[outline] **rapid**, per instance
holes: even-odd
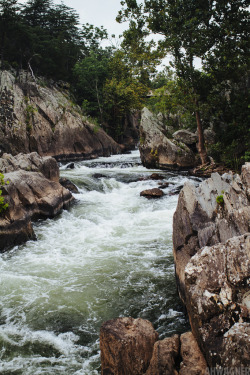
[[[35,226],[37,241],[30,241],[0,255],[0,374],[5,375],[95,375],[100,374],[99,331],[101,325],[104,321],[121,316],[141,317],[150,320],[162,338],[187,330],[188,324],[176,291],[172,250],[172,220],[179,195],[170,195],[171,191],[181,186],[191,177],[173,172],[165,172],[145,169],[141,164],[138,150],[131,153],[86,161],[76,162],[74,169],[66,169],[67,165],[61,166],[61,176],[68,178],[76,184],[79,189],[79,194],[75,194],[75,203],[56,218],[37,222]],[[154,171],[164,175],[164,181],[171,183],[164,190],[165,196],[156,200],[149,200],[139,195],[142,190],[158,186],[158,181],[141,179],[150,176]],[[96,173],[103,175],[95,177]]]

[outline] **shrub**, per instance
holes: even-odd
[[[4,178],[4,176],[1,172],[0,175],[0,213],[1,213],[7,209],[8,207],[8,203],[5,203],[5,200],[3,196],[2,197],[2,192],[1,185],[2,187],[5,183]],[[6,183],[8,184],[9,182],[7,181]]]

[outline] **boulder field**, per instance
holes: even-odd
[[[0,161],[0,169],[4,174],[5,185],[1,187],[3,197],[8,206],[7,210],[2,212],[0,216],[0,251],[3,251],[11,247],[22,243],[30,239],[35,239],[35,236],[32,225],[32,220],[43,218],[54,217],[70,204],[74,199],[70,191],[62,186],[59,182],[59,168],[55,159],[51,157],[41,157],[35,152],[28,154],[19,154],[15,157],[9,154],[4,154]]]
[[[121,147],[97,125],[92,124],[87,118],[83,116],[80,107],[76,105],[65,83],[46,82],[41,78],[35,82],[29,73],[23,71],[16,77],[9,71],[0,71],[0,153],[8,153],[12,154],[36,152],[41,156],[52,156],[59,160],[71,160],[89,158],[94,158],[100,156],[106,156],[121,152]]]
[[[250,351],[250,204],[250,163],[246,163],[242,168],[241,175],[227,173],[221,176],[216,173],[196,187],[190,182],[186,183],[180,193],[178,203],[173,222],[173,246],[177,285],[180,297],[186,307],[192,331],[159,341],[150,322],[141,319],[119,318],[104,323],[101,328],[100,340],[102,369],[102,374],[125,375],[207,375],[218,370],[222,374],[237,374],[242,370],[249,369],[250,363],[249,355]]]

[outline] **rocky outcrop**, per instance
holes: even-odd
[[[67,208],[70,203],[73,199],[72,194],[59,183],[59,170],[56,160],[50,157],[41,158],[36,152],[28,155],[21,154],[14,157],[6,153],[0,161],[0,169],[4,174],[6,184],[2,188],[2,194],[8,206],[7,210],[1,213],[0,218],[0,252],[12,246],[17,245],[30,239],[35,239],[35,237],[31,221],[40,218],[55,217],[63,208]]]
[[[139,375],[144,374],[148,367],[152,356],[153,348],[154,344],[158,338],[158,334],[154,330],[152,325],[149,321],[141,319],[123,318],[118,318],[104,323],[101,328],[100,335],[101,360],[102,364],[102,375]]]
[[[174,215],[173,232],[174,254],[177,284],[180,296],[187,308],[192,330],[210,366],[233,367],[246,366],[250,364],[247,355],[250,351],[249,330],[249,302],[250,268],[250,212],[249,197],[250,175],[250,162],[243,166],[241,176],[230,173],[220,176],[216,173],[197,187],[187,182],[180,194],[177,209]]]
[[[29,153],[35,151],[42,156],[54,156],[59,160],[96,157],[120,152],[120,146],[99,127],[90,123],[87,119],[83,117],[80,108],[72,100],[68,91],[55,83],[51,84],[42,82],[39,78],[36,83],[27,72],[23,72],[16,78],[8,71],[0,71],[0,150],[15,155],[19,153]]]
[[[211,367],[233,367],[237,368],[241,366],[249,366],[250,340],[250,308],[249,310],[250,298],[249,290],[250,282],[250,234],[241,236],[232,238],[224,244],[215,245],[211,247],[205,247],[194,256],[185,268],[185,281],[186,303],[191,325],[194,333]]]
[[[172,169],[191,168],[195,166],[195,157],[192,151],[183,143],[174,139],[168,139],[166,130],[160,120],[156,117],[145,107],[142,111],[140,129],[140,154],[143,165],[149,168]]]
[[[100,339],[102,375],[185,375],[204,375],[207,367],[206,362],[202,354],[194,337],[191,332],[186,333],[181,336],[177,335],[163,340],[157,341],[158,335],[154,330],[151,323],[143,319],[119,318],[104,323],[101,328]]]

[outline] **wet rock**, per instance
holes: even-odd
[[[158,185],[159,189],[164,189],[168,187],[169,187],[169,183],[167,181],[166,183],[160,184],[159,183],[159,187]]]
[[[2,212],[0,216],[0,252],[8,248],[19,244],[35,237],[31,221],[40,218],[55,217],[63,208],[67,208],[71,201],[74,199],[69,191],[60,185],[59,180],[59,169],[57,163],[53,158],[49,157],[42,158],[35,153],[28,155],[22,155],[14,157],[5,154],[3,160],[0,158],[0,164],[4,169],[5,182],[9,181],[9,184],[5,184],[2,189],[2,194],[6,203],[9,205],[6,211]]]
[[[149,168],[171,169],[190,168],[195,167],[195,157],[192,151],[182,142],[167,138],[165,128],[158,118],[151,113],[146,107],[142,111],[140,130],[140,154],[143,165]]]
[[[178,375],[178,372],[176,368],[176,364],[178,360],[179,354],[179,350],[180,342],[179,335],[174,335],[173,337],[162,340],[155,343],[152,358],[148,369],[145,375]]]
[[[102,375],[106,375],[110,374],[115,375],[140,375],[144,374],[148,367],[153,351],[154,344],[157,341],[158,335],[149,321],[141,319],[125,318],[118,318],[104,323],[101,328],[100,335],[101,361],[102,367]]]
[[[80,107],[73,103],[68,91],[63,87],[58,85],[42,86],[35,82],[27,72],[21,72],[17,78],[10,71],[0,71],[0,147],[5,152],[15,155],[21,152],[24,153],[35,151],[42,156],[53,156],[60,160],[72,160],[103,156],[107,156],[111,154],[119,153],[121,149],[119,145],[101,129],[90,123],[87,118],[83,117]]]
[[[72,162],[73,163],[69,163],[66,168],[69,169],[74,169],[75,168],[75,164]]]
[[[107,176],[103,174],[99,173],[96,173],[92,175],[92,177],[97,179],[102,178],[107,178]]]
[[[76,185],[69,180],[69,179],[63,177],[59,179],[60,184],[64,187],[70,191],[74,193],[79,193],[79,191]]]
[[[158,188],[154,188],[152,189],[148,189],[141,192],[140,195],[141,196],[148,198],[159,198],[163,196],[164,194],[162,190]]]
[[[198,141],[198,136],[195,134],[187,130],[183,129],[177,131],[173,134],[173,138],[187,145],[191,145],[197,143]]]
[[[157,173],[154,173],[150,175],[149,178],[149,179],[154,180],[163,180],[165,177],[164,176]]]
[[[180,356],[181,354],[181,361],[179,375],[206,375],[207,364],[205,359],[192,333],[193,332],[188,332],[181,335],[180,339],[181,345]]]

